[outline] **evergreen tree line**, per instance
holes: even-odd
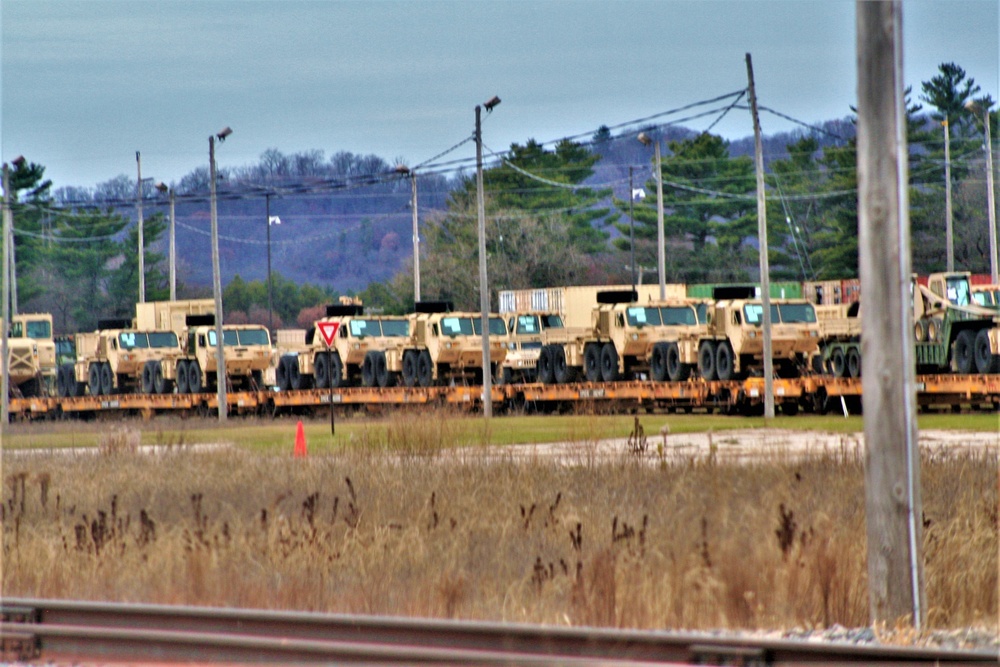
[[[533,140],[512,145],[504,160],[484,172],[489,285],[494,306],[498,290],[580,284],[630,283],[635,262],[646,282],[655,281],[657,222],[653,150],[646,150],[646,164],[635,165],[633,186],[647,195],[636,199],[626,182],[597,186],[596,169],[623,144],[636,151],[635,133],[615,137],[604,127],[587,144],[565,140],[548,147]],[[136,182],[123,176],[90,191],[62,187],[54,197],[41,165],[23,162],[12,170],[19,309],[52,311],[60,331],[88,330],[103,316],[131,316],[138,292],[137,226],[113,209],[68,209],[70,203],[134,199]],[[995,102],[959,66],[946,62],[921,88],[918,102],[907,92],[911,224],[914,272],[927,273],[945,269],[945,149],[942,122],[948,122],[956,268],[976,272],[989,271],[983,110],[988,108],[993,137],[997,137]],[[742,282],[758,280],[756,183],[753,160],[716,134],[677,133],[665,126],[643,130],[661,144],[667,282],[694,283]],[[832,133],[822,128],[792,134],[784,157],[769,159],[767,172],[769,257],[774,280],[824,280],[857,277],[857,204],[856,143],[852,132]],[[457,308],[479,310],[477,201],[474,175],[458,176],[427,175],[427,190],[442,199],[439,207],[421,221],[421,298],[451,300]],[[300,181],[304,178],[368,179],[381,196],[394,196],[405,208],[410,185],[378,157],[339,153],[326,162],[320,150],[289,156],[269,149],[257,165],[227,173],[231,191],[247,192],[247,207],[261,208],[248,197],[262,186]],[[302,284],[274,273],[270,293],[265,279],[230,278],[223,294],[226,321],[305,327],[340,295],[330,287]],[[378,257],[399,267],[390,279],[371,283],[359,294],[369,309],[400,313],[413,309],[414,283],[409,244],[400,243]],[[157,212],[144,219],[146,300],[168,298],[163,213]],[[197,170],[182,180],[177,191],[206,192],[208,170]],[[208,287],[178,284],[178,298],[210,297]],[[314,207],[360,206],[357,197],[346,203],[309,204]]]

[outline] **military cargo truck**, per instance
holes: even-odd
[[[548,311],[526,311],[505,314],[508,333],[507,351],[497,381],[504,383],[529,383],[537,380],[537,365],[548,330],[564,330],[563,320],[559,313]]]
[[[81,396],[88,392],[93,396],[123,393],[164,394],[173,391],[176,364],[182,353],[179,339],[173,331],[139,331],[132,326],[132,320],[99,320],[97,332],[77,334],[75,338],[76,362],[61,365],[57,383],[59,396]]]
[[[287,337],[289,332],[279,332],[279,356],[276,371],[276,382],[281,390],[356,386],[385,387],[397,385],[401,371],[401,346],[410,337],[410,321],[406,316],[365,315],[363,306],[358,304],[327,305],[326,317],[318,321],[308,330],[301,330],[301,337]],[[340,327],[329,351],[317,330],[322,322],[338,322]]]
[[[1000,310],[1000,285],[973,285],[971,286],[973,302],[977,305]]]
[[[271,345],[268,330],[258,325],[223,325],[224,374],[229,387],[235,390],[254,391],[263,388],[263,373],[271,363]],[[175,374],[178,393],[199,393],[217,388],[218,368],[216,351],[217,337],[214,314],[200,315],[187,315],[184,333],[183,356],[177,361]]]
[[[52,315],[47,313],[17,314],[11,318],[8,334],[8,360],[0,360],[0,370],[4,363],[8,364],[11,396],[35,397],[53,395],[57,371],[55,342],[53,336]],[[0,320],[0,327],[4,322]]]

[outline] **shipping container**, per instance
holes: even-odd
[[[597,302],[597,292],[613,290],[630,290],[632,285],[598,285],[596,286],[573,286],[515,290],[503,290],[498,293],[499,312],[547,311],[560,313],[567,327],[591,327],[591,313]],[[659,284],[635,285],[639,301],[644,302],[659,299]],[[685,298],[687,288],[682,284],[666,284],[665,291],[667,298]]]

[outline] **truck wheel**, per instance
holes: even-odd
[[[715,359],[716,361],[715,345],[713,341],[703,341],[699,347],[698,366],[701,377],[708,381],[716,380]]]
[[[588,381],[593,382],[599,382],[601,378],[600,346],[592,343],[585,345],[584,353],[585,375]]]
[[[114,376],[110,365],[108,362],[104,362],[101,366],[100,377],[101,393],[105,395],[110,395],[114,390]]]
[[[188,363],[187,373],[188,389],[191,394],[198,394],[202,393],[203,387],[203,380],[202,371],[196,361],[193,361]]]
[[[425,387],[431,386],[433,379],[433,367],[430,355],[427,350],[421,350],[418,355],[417,360],[417,376],[420,386]]]
[[[391,386],[390,377],[384,352],[373,352],[373,357],[375,376],[376,381],[379,387],[385,388]]]
[[[608,382],[613,382],[619,380],[620,376],[618,366],[619,356],[614,346],[614,343],[609,342],[604,344],[601,353],[601,376],[603,381]]]
[[[833,350],[830,356],[830,369],[834,377],[841,378],[846,376],[846,360],[844,352],[840,347]]]
[[[553,356],[553,345],[546,345],[542,347],[536,366],[538,374],[538,381],[544,384],[553,384],[555,381],[555,372]]]
[[[408,350],[403,353],[402,364],[402,375],[404,386],[409,387],[415,386],[417,379],[417,366],[416,353],[412,351]]]
[[[733,350],[728,341],[721,341],[716,348],[716,374],[719,380],[726,381],[735,379],[734,361]]]
[[[141,374],[141,390],[143,394],[149,394],[153,393],[153,361],[145,361]]]
[[[666,356],[666,364],[667,376],[669,380],[674,382],[685,381],[690,377],[691,369],[691,365],[681,363],[679,349],[676,343],[671,343],[667,345]]]
[[[278,365],[276,369],[276,381],[280,391],[288,391],[290,388],[288,362],[288,357],[284,356],[279,358]]]
[[[157,394],[165,394],[169,392],[170,386],[170,382],[165,379],[160,361],[154,361],[152,373],[153,377],[152,386],[153,384],[153,391]]]
[[[376,385],[375,370],[375,362],[373,358],[373,352],[369,351],[366,354],[363,360],[362,367],[362,386],[367,387],[372,387]]]
[[[653,348],[650,363],[650,372],[652,380],[658,382],[666,381],[668,377],[667,370],[667,343],[660,342],[655,344]]]
[[[573,368],[567,365],[565,354],[565,349],[560,345],[552,345],[552,357],[555,383],[564,384],[572,382],[575,374]]]
[[[943,318],[934,317],[927,324],[927,340],[931,342],[940,342],[943,334]]]
[[[917,319],[914,324],[914,338],[916,342],[926,342],[928,338],[928,324],[926,320],[922,319]]]
[[[859,378],[862,372],[860,351],[856,347],[852,347],[848,351],[846,360],[848,373],[851,378]]]
[[[307,389],[309,386],[309,381],[308,377],[301,374],[299,367],[297,356],[292,356],[288,358],[288,378],[290,387],[295,390]]]
[[[88,374],[88,387],[92,396],[99,396],[101,393],[101,383],[100,379],[101,371],[101,365],[98,363],[93,363],[89,365]]]
[[[57,370],[56,384],[57,392],[58,397],[66,397],[70,395],[69,392],[65,366],[59,366]]]
[[[338,352],[334,352],[329,355],[330,367],[330,386],[334,388],[338,388],[344,385],[343,376],[343,367],[341,359]]]
[[[178,360],[176,367],[176,376],[177,390],[179,394],[185,394],[189,393],[188,372],[188,366],[187,362],[183,360]]]
[[[972,373],[974,365],[975,333],[973,331],[965,329],[959,332],[953,345],[953,357],[957,373],[965,375]]]
[[[329,354],[325,353],[320,353],[315,356],[314,365],[314,369],[315,387],[322,389],[329,387],[329,375],[330,367]]]
[[[995,355],[991,354],[989,337],[987,329],[982,329],[976,336],[974,346],[975,365],[980,374],[994,374],[1000,372],[1000,355]]]

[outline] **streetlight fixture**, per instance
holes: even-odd
[[[174,190],[162,182],[157,182],[154,187],[161,193],[169,193],[169,277],[170,301],[176,300],[176,256],[175,233],[175,194]]]
[[[644,132],[639,132],[637,139],[646,146],[653,144],[655,152],[655,170],[657,189],[657,263],[660,297],[661,301],[666,298],[665,279],[665,243],[664,220],[663,198],[660,143],[658,139],[655,141]]]
[[[476,178],[477,196],[478,236],[481,319],[483,393],[482,397],[484,418],[489,419],[492,415],[492,377],[489,341],[489,292],[487,280],[487,270],[485,236],[485,214],[483,182],[481,117],[481,108],[478,104],[475,108],[475,134],[477,174]],[[501,101],[499,97],[495,96],[482,105],[489,114]]]
[[[417,179],[415,170],[412,170],[405,165],[400,164],[395,167],[396,173],[410,177],[412,193],[411,198],[412,220],[413,264],[414,296],[414,303],[421,301],[420,275],[419,241],[418,216],[417,193]]]
[[[986,148],[987,194],[991,279],[991,283],[995,285],[999,283],[998,274],[998,258],[997,235],[996,205],[994,185],[990,115],[989,109],[973,100],[969,100],[965,106],[973,114],[981,112],[983,116]]]
[[[226,422],[228,410],[226,391],[227,380],[224,353],[222,291],[219,256],[216,181],[217,177],[215,154],[215,142],[216,138],[221,144],[233,132],[228,126],[216,134],[209,137],[210,178],[210,210],[213,277],[213,291],[215,303],[216,357],[217,370],[216,375],[218,412],[219,422]]]

